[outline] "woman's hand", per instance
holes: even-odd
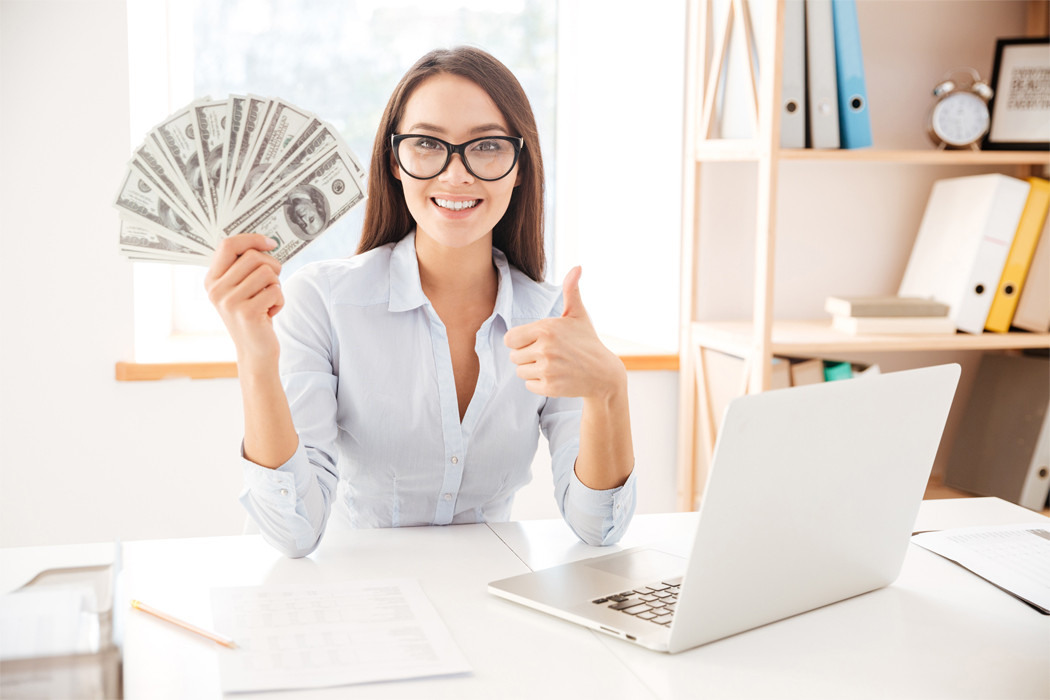
[[[582,397],[586,399],[608,400],[617,395],[626,392],[626,371],[620,359],[602,344],[584,308],[579,289],[581,268],[577,266],[568,273],[563,284],[564,309],[561,317],[544,319],[508,330],[504,338],[505,344],[511,349],[510,358],[518,367],[517,375],[524,380],[528,389],[534,393],[551,397]]]
[[[254,368],[275,367],[279,354],[279,345],[273,329],[272,318],[285,305],[279,279],[281,264],[265,252],[273,249],[275,241],[260,234],[240,234],[224,239],[217,249],[205,279],[205,286],[210,300],[218,311],[237,349],[239,367],[243,370]]]

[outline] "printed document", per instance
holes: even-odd
[[[1034,524],[1017,524],[1004,526],[959,528],[918,534],[911,539],[914,543],[961,565],[1000,588],[1028,603],[1045,614],[1050,614],[1050,526]]]
[[[470,672],[470,667],[417,581],[410,579],[356,581],[334,584],[217,588],[212,590],[213,621],[215,630],[234,639],[238,649],[217,649],[223,693],[334,686]]]

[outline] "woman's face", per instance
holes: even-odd
[[[486,239],[490,247],[492,229],[506,211],[517,179],[518,165],[502,180],[481,181],[468,172],[458,154],[453,156],[444,172],[430,180],[418,180],[402,172],[395,161],[391,164],[394,176],[402,182],[407,207],[417,225],[417,237],[426,237],[443,246],[462,248]],[[447,74],[439,74],[429,78],[419,85],[408,99],[403,118],[397,129],[398,134],[418,134],[437,137],[454,145],[485,136],[513,136],[499,109],[485,91],[475,83],[463,77]]]

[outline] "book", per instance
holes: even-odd
[[[1050,332],[1050,214],[1044,222],[1019,298],[1012,322],[1014,328],[1033,332]]]
[[[872,145],[872,136],[857,10],[856,0],[832,0],[836,69],[840,140],[842,148],[849,149],[868,147]]]
[[[948,305],[933,299],[917,297],[885,296],[849,296],[843,297],[831,296],[826,299],[825,310],[834,316],[855,317],[880,317],[947,316],[949,311]]]
[[[825,360],[823,363],[825,381],[836,381],[853,378],[854,372],[851,363],[847,362]]]
[[[933,298],[949,305],[949,314],[960,331],[977,334],[983,333],[996,286],[1000,278],[1031,187],[1027,181],[999,174],[989,174],[937,180],[934,184],[897,295]]]
[[[1034,177],[1028,179],[1031,188],[1009,251],[1000,280],[991,305],[985,327],[988,331],[1004,333],[1009,330],[1034,254],[1050,208],[1050,181]]]
[[[820,383],[825,381],[823,360],[819,358],[811,358],[813,359],[800,360],[790,363],[791,386],[800,386],[809,384]]]
[[[956,330],[955,322],[947,316],[874,317],[858,317],[836,316],[832,320],[832,326],[835,330],[853,335],[878,334],[954,334]]]

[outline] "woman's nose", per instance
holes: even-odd
[[[442,174],[440,180],[452,183],[468,183],[473,182],[474,178],[466,167],[461,154],[456,153],[452,155],[448,164]]]

